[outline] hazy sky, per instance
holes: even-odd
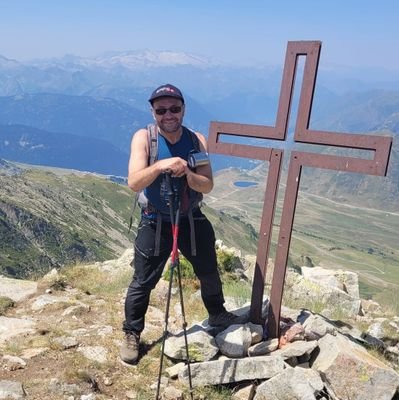
[[[322,61],[324,65],[375,66],[399,70],[399,2],[394,0],[337,0],[333,1],[311,0],[262,1],[258,0],[203,0],[199,1],[179,0],[29,0],[0,0],[0,54],[8,58],[23,60],[72,54],[83,56],[94,56],[108,50],[136,50],[141,49],[182,51],[212,57],[225,62],[279,64],[283,61],[287,40],[319,40],[323,42]]]

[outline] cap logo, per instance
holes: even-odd
[[[180,99],[184,104],[184,99],[182,94],[179,89],[169,84],[165,84],[155,89],[150,98],[149,101],[152,104],[155,99],[165,96],[166,97],[172,97]]]
[[[169,87],[163,87],[159,88],[156,92],[157,95],[160,92],[166,91],[167,92],[175,93],[175,90]]]

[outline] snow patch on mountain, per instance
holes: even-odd
[[[81,57],[73,55],[66,55],[60,58],[43,59],[31,61],[35,66],[41,68],[47,68],[56,66],[66,68],[90,68],[111,69],[119,67],[129,69],[136,69],[154,67],[183,66],[208,67],[220,64],[215,61],[206,57],[183,52],[167,51],[156,51],[145,49],[144,50],[126,51],[110,51],[94,57]]]

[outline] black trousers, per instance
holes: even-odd
[[[159,256],[154,256],[156,226],[157,222],[143,217],[139,224],[135,245],[135,253],[133,262],[134,270],[133,278],[129,286],[125,302],[125,320],[123,324],[123,331],[128,332],[133,331],[139,333],[144,329],[145,317],[148,307],[151,293],[160,279],[165,265],[170,255],[173,243],[171,222],[162,222],[160,242],[160,249]],[[199,210],[194,216],[196,247],[196,256],[191,255],[190,228],[188,218],[181,218],[179,226],[178,247],[181,252],[193,266],[194,271],[200,282],[202,299],[209,314],[216,314],[224,310],[224,300],[221,280],[218,272],[215,248],[215,236],[213,228],[210,222]]]

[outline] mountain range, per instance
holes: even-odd
[[[23,125],[61,134],[67,133],[76,135],[81,137],[106,140],[126,153],[128,152],[131,136],[133,132],[146,124],[148,117],[144,112],[134,109],[125,103],[109,98],[96,98],[89,96],[81,96],[58,94],[44,94],[27,94],[8,97],[0,97],[0,123],[4,125]]]
[[[126,52],[110,52],[97,57],[88,58],[69,55],[61,58],[20,62],[0,56],[0,139],[0,158],[21,162],[76,169],[105,174],[125,176],[132,132],[152,122],[147,99],[154,87],[167,81],[175,83],[183,89],[187,105],[185,124],[207,135],[211,120],[274,125],[281,79],[281,66],[239,67],[225,64],[196,55],[176,52],[157,52],[143,50]],[[314,129],[364,133],[381,132],[394,137],[393,163],[385,185],[377,193],[389,192],[396,196],[398,186],[396,157],[397,151],[396,143],[399,130],[399,76],[383,72],[373,75],[367,70],[325,69],[321,60],[319,79],[314,98],[314,104],[310,125]],[[339,174],[322,178],[315,170],[311,190],[316,192],[336,190],[338,195],[355,194],[356,184]],[[257,161],[231,157],[211,155],[214,171],[230,167],[251,168],[257,165]],[[364,187],[370,187],[370,177],[365,177]],[[295,116],[297,105],[294,101],[292,115]]]
[[[109,174],[111,170],[114,175],[122,176],[126,176],[127,170],[128,157],[127,153],[119,149],[104,139],[90,138],[73,134],[60,132],[51,132],[24,125],[0,125],[0,153],[5,159],[18,161],[30,164],[50,166],[64,168],[71,168],[82,171],[94,171],[104,174]]]

